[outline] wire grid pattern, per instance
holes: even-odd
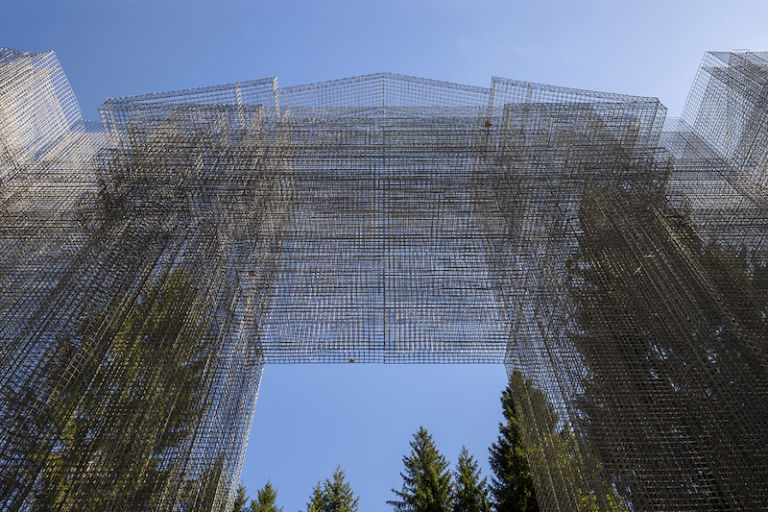
[[[324,362],[505,363],[511,378],[541,510],[760,510],[768,498],[763,469],[768,463],[768,346],[766,333],[765,204],[765,54],[707,53],[681,119],[665,123],[666,111],[657,99],[572,89],[496,78],[485,88],[384,73],[280,89],[275,78],[108,100],[100,109],[101,125],[84,121],[55,56],[0,49],[0,510],[220,510],[232,504],[264,364]]]
[[[505,224],[489,225],[494,243],[502,300],[508,304],[513,331],[506,365],[513,378],[540,505],[547,510],[761,510],[768,492],[762,468],[768,460],[767,351],[764,296],[766,211],[760,166],[765,169],[765,65],[762,56],[735,54],[706,55],[683,119],[672,121],[660,134],[662,111],[647,101],[568,103],[504,106],[496,163],[485,193],[496,193]],[[720,63],[716,74],[707,68],[713,59]],[[719,138],[726,123],[729,136]]]
[[[4,173],[2,213],[2,366],[0,373],[0,510],[216,510],[225,507],[239,474],[263,363],[255,325],[265,306],[276,259],[280,223],[287,221],[289,184],[272,166],[282,169],[280,135],[267,136],[267,120],[261,105],[224,106],[191,97],[159,114],[144,102],[110,102],[101,109],[110,132],[90,132],[82,121],[42,155],[35,145],[15,144]],[[60,130],[58,95],[24,84],[29,100],[45,104],[45,117],[34,119],[40,125],[49,118],[53,129]],[[18,133],[19,116],[7,115],[0,122],[6,133]],[[34,64],[10,62],[22,74],[38,72]],[[148,112],[158,114],[148,123],[135,122]]]
[[[500,362],[506,348],[506,328],[491,283],[484,254],[483,233],[479,230],[470,199],[477,124],[487,101],[487,89],[388,74],[380,74],[279,90],[279,102],[292,142],[295,192],[291,221],[286,231],[282,271],[277,280],[264,330],[266,362]]]

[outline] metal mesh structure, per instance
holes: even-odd
[[[768,500],[768,320],[766,248],[767,55],[757,53],[707,53],[681,119],[668,119],[659,100],[494,78],[483,88],[385,73],[285,88],[272,79],[106,100],[99,123],[84,121],[55,55],[1,50],[0,66],[0,510],[226,510],[238,480],[263,366],[271,362],[504,363],[512,380],[540,507],[545,510],[760,510]]]

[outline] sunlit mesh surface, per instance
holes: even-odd
[[[707,53],[681,119],[668,119],[659,100],[493,78],[484,88],[384,73],[284,88],[272,79],[106,100],[99,123],[84,121],[55,55],[0,49],[0,510],[221,510],[230,500],[238,478],[264,363],[505,363],[513,381],[539,502],[543,510],[760,510],[768,499],[768,273],[765,255],[768,67],[765,53]]]

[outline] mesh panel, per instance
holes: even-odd
[[[54,54],[0,51],[0,510],[220,510],[230,504],[239,476],[263,364],[324,362],[505,363],[510,376],[542,510],[760,510],[768,499],[763,469],[768,463],[768,271],[766,267],[766,55],[746,52],[706,54],[681,120],[667,120],[659,100],[493,78],[488,89],[385,73],[280,89],[275,78],[109,100],[100,108],[101,124],[84,121]]]

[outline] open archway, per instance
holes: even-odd
[[[765,228],[767,213],[764,197],[766,56],[752,53],[707,53],[682,120],[666,123],[659,100],[493,78],[489,89],[385,73],[285,88],[272,79],[108,100],[101,108],[101,126],[84,122],[54,53],[0,52],[3,100],[0,197],[3,360],[0,367],[0,504],[7,510],[209,510],[226,505],[237,481],[264,364],[341,362],[504,363],[512,379],[540,505],[545,510],[681,510],[758,509],[768,490],[761,468],[768,462]]]

